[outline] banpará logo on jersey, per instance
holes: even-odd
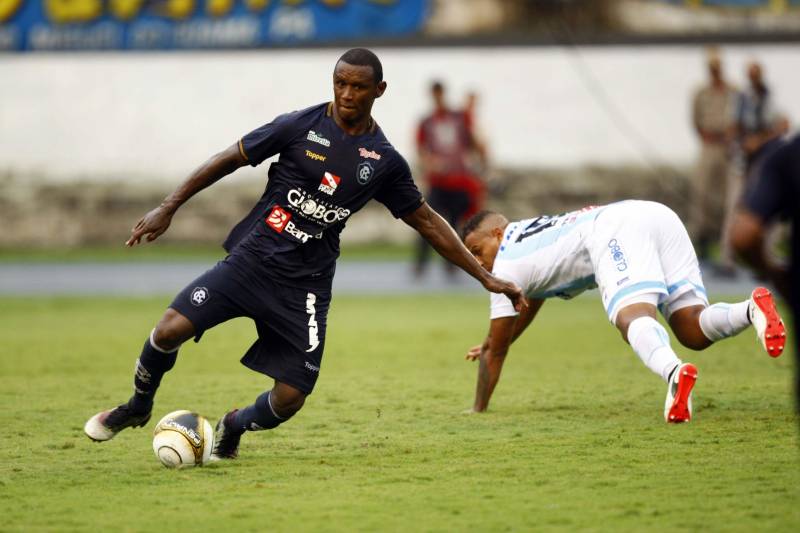
[[[287,199],[290,206],[295,209],[298,214],[304,218],[318,222],[328,224],[332,224],[341,221],[348,217],[352,212],[348,209],[332,205],[317,198],[313,198],[308,192],[298,188],[290,190],[287,195]]]
[[[275,206],[265,220],[265,222],[277,232],[280,233],[284,230],[287,224],[291,218],[291,214],[287,212],[279,206]]]
[[[203,287],[195,287],[192,292],[190,296],[190,300],[193,305],[198,307],[206,303],[209,298],[209,292],[207,288]]]
[[[310,239],[314,237],[310,234],[304,231],[299,228],[291,221],[289,221],[286,226],[286,232],[304,243],[305,243]],[[321,233],[315,237],[321,238]]]
[[[309,130],[307,136],[307,140],[317,143],[326,147],[330,147],[331,144],[329,140],[325,138],[320,134],[318,134],[313,130]]]
[[[322,231],[316,235],[312,235],[307,232],[300,229],[291,219],[291,213],[287,212],[279,206],[275,206],[268,216],[265,220],[265,223],[278,233],[283,233],[284,231],[290,235],[305,243],[312,238],[322,238]]]
[[[357,178],[358,182],[362,185],[366,185],[372,177],[374,170],[372,166],[369,162],[364,161],[358,165],[357,172]]]
[[[381,159],[381,155],[374,151],[372,151],[362,147],[358,147],[360,148],[358,149],[360,157],[366,158],[370,158],[375,160],[379,160]]]
[[[305,150],[305,155],[309,158],[317,161],[324,162],[327,158],[326,156],[318,154],[310,150]]]
[[[318,188],[319,191],[323,192],[328,195],[333,195],[337,188],[341,180],[340,177],[329,172],[325,172],[322,179],[321,183]]]

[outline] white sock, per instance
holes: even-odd
[[[713,342],[736,335],[748,327],[750,323],[748,315],[750,302],[751,301],[747,300],[742,302],[733,304],[723,303],[717,303],[708,307],[701,312],[699,319],[699,324],[702,331],[707,338]]]
[[[655,319],[648,317],[640,317],[631,322],[628,329],[628,338],[630,345],[647,367],[652,371],[662,377],[663,381],[668,381],[669,376],[674,369],[682,363],[670,346],[669,337],[665,329]]]

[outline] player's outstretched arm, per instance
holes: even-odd
[[[490,332],[488,338],[488,349],[483,351],[480,356],[475,399],[473,406],[473,412],[482,412],[487,409],[491,396],[497,384],[511,342],[518,316],[509,316],[491,320]]]
[[[529,305],[520,312],[516,321],[515,321],[511,339],[509,344],[511,344],[526,330],[537,314],[544,302],[544,299],[532,299],[528,301]],[[474,361],[481,357],[489,348],[491,337],[491,329],[483,343],[475,346],[470,349],[465,357],[466,360]]]
[[[130,237],[125,244],[129,247],[139,243],[144,236],[148,243],[153,241],[167,230],[171,222],[172,217],[179,207],[195,194],[247,163],[245,159],[241,154],[237,143],[210,158],[193,172],[186,180],[157,207],[140,219],[133,229]]]
[[[420,207],[410,214],[405,216],[403,220],[429,242],[434,249],[447,260],[461,268],[480,282],[489,292],[502,293],[509,297],[518,311],[528,305],[520,287],[513,283],[496,277],[484,269],[462,243],[453,228],[436,212],[427,203],[423,203]]]

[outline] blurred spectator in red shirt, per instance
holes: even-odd
[[[423,181],[428,191],[426,197],[429,204],[455,228],[482,207],[485,188],[476,168],[484,169],[486,165],[486,155],[482,144],[477,142],[473,133],[475,97],[464,111],[448,109],[445,98],[445,87],[438,81],[431,84],[431,94],[434,105],[433,111],[420,122],[417,132],[417,146]],[[423,276],[430,257],[430,246],[420,239],[414,269],[415,276]],[[448,265],[447,269],[450,274],[456,271]]]

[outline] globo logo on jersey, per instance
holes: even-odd
[[[345,219],[351,214],[350,210],[332,205],[312,197],[308,192],[298,188],[290,190],[287,195],[288,203],[303,217],[313,221],[322,222],[326,224],[332,224]]]

